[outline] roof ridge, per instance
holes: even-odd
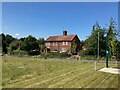
[[[49,36],[49,38],[45,41],[71,41],[75,38],[74,37],[78,36],[75,34],[71,34],[64,36],[65,35],[53,36]]]
[[[58,35],[54,36],[49,36],[52,37],[61,36],[65,36],[63,35]],[[67,36],[76,35],[78,34],[68,34],[70,35],[65,35]]]

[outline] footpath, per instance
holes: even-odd
[[[112,68],[103,68],[98,71],[109,73],[116,74],[120,74],[120,69]]]

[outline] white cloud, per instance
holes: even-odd
[[[18,32],[17,34],[14,35],[19,36]]]

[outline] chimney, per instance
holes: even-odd
[[[67,30],[63,31],[63,36],[66,36],[67,35],[67,31],[65,31]]]

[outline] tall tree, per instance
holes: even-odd
[[[39,45],[40,51],[41,52],[43,52],[45,47],[45,42],[44,38],[39,38],[37,41]]]
[[[116,58],[119,62],[120,60],[120,41],[117,40],[117,48],[116,52],[117,50]]]
[[[0,45],[2,45],[2,52],[7,53],[8,49],[7,51],[7,47],[11,44],[10,43],[15,40],[15,38],[10,35],[7,34],[6,36],[3,32],[1,35],[0,33],[0,38],[1,42]]]
[[[87,50],[88,51],[86,51],[88,55],[96,55],[97,57],[98,43],[98,31],[99,33],[99,52],[100,56],[104,56],[105,54],[105,39],[104,35],[105,31],[103,28],[102,30],[98,23],[97,21],[96,23],[93,27],[93,29],[91,34],[85,41],[85,46]]]
[[[17,40],[15,38],[8,34],[6,34],[5,41],[7,46],[9,46],[12,41]]]
[[[1,41],[2,43],[1,42],[2,46],[2,52],[7,53],[7,46],[5,40],[6,38],[4,33],[3,32],[0,36]]]
[[[16,40],[10,43],[12,44],[9,45],[9,49],[10,51],[17,50],[19,47],[19,42],[20,41]]]
[[[39,53],[39,46],[36,38],[31,35],[27,36],[29,37],[26,37],[24,41],[25,45],[25,50],[29,53],[27,54],[31,54],[32,53],[33,55],[35,51],[38,51]]]
[[[72,54],[76,54],[76,50],[77,44],[74,43],[76,42],[72,42],[71,48],[71,52]]]
[[[117,36],[116,23],[114,19],[112,17],[110,20],[110,24],[108,30],[108,44],[110,55],[111,56],[116,56],[117,52],[116,54],[117,47],[116,49],[118,43],[117,40],[116,36]]]

